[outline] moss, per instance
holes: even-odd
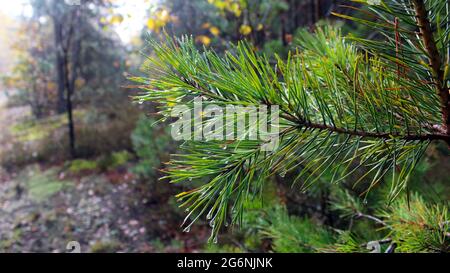
[[[33,119],[26,120],[12,126],[10,129],[11,132],[16,139],[21,142],[29,142],[41,140],[47,137],[54,131],[66,125],[67,123],[67,118],[65,114],[61,114],[63,115],[58,115],[49,117],[44,119],[37,120]],[[84,114],[84,110],[75,110],[74,113],[74,118],[80,119]]]
[[[158,252],[163,252],[165,248],[165,246],[163,242],[159,239],[154,239],[156,240],[151,241],[151,245],[157,253]]]
[[[119,251],[121,247],[120,243],[119,243],[115,241],[101,241],[94,243],[91,247],[91,252],[94,253],[115,253]]]
[[[98,165],[96,161],[86,160],[75,160],[70,163],[69,171],[73,173],[77,173],[85,171],[91,171],[97,169]]]
[[[101,157],[98,161],[98,165],[100,169],[105,170],[109,170],[117,168],[123,166],[131,160],[132,160],[133,156],[133,155],[126,151],[122,151],[118,152],[115,152],[109,155]]]
[[[11,128],[11,131],[17,140],[23,142],[29,142],[39,140],[44,138],[49,135],[49,131],[47,130],[43,130],[38,123],[31,121],[25,121],[27,122],[20,123],[16,125]]]
[[[42,172],[37,169],[36,168],[25,177],[25,183],[28,193],[32,199],[38,202],[42,202],[58,192],[71,185],[70,181],[61,181],[57,179],[55,170],[51,169],[47,171]]]
[[[155,252],[160,253],[169,252],[173,252],[173,250],[181,249],[184,247],[184,243],[181,241],[176,239],[172,239],[168,244],[166,243],[165,243],[159,239],[154,239],[156,240],[151,241],[151,244],[155,251]]]
[[[129,152],[125,151],[120,151],[122,152],[117,152],[112,154],[111,156],[113,160],[111,161],[113,162],[112,167],[117,167],[122,166],[132,159],[132,155]]]
[[[204,252],[207,253],[244,253],[243,249],[239,248],[239,247],[227,244],[223,245],[213,244],[207,244],[205,249]]]

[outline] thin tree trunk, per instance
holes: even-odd
[[[56,52],[56,60],[57,82],[58,90],[57,113],[61,114],[65,112],[66,110],[65,94],[64,71],[65,67],[63,53],[64,55],[63,42],[63,37],[62,30],[63,26],[56,16],[53,17],[54,31],[55,44]]]
[[[76,158],[75,137],[75,132],[73,116],[72,94],[72,93],[69,87],[68,80],[67,82],[67,87],[66,85],[67,95],[67,101],[66,99],[67,105],[68,124],[69,132],[69,142],[70,154],[72,158]]]
[[[73,43],[73,36],[78,34],[74,34],[74,24],[79,25],[80,15],[76,10],[72,15],[70,28],[68,34],[67,42],[67,46],[64,51],[64,61],[65,69],[64,73],[66,86],[67,98],[66,103],[68,119],[69,138],[69,142],[70,154],[72,158],[77,158],[76,150],[76,146],[75,129],[73,115],[73,104],[72,99],[75,89],[75,82],[77,78],[77,71],[79,64],[79,58],[81,47],[81,41],[80,37],[76,37],[75,41]],[[72,45],[72,52],[71,57],[72,69],[70,69],[69,50]]]

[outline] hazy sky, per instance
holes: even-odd
[[[150,0],[116,0],[120,7],[116,11],[123,15],[124,15],[124,22],[117,27],[117,31],[119,35],[124,42],[129,42],[130,38],[135,35],[139,33],[146,24],[147,11],[152,1]]]
[[[28,15],[32,12],[30,7],[28,3],[29,3],[28,0],[0,0],[0,10],[4,12],[3,13],[8,15],[12,17],[21,15],[22,14],[28,14]]]
[[[124,20],[122,24],[116,27],[118,34],[124,42],[129,42],[131,37],[139,33],[145,25],[146,11],[153,0],[116,0],[118,7],[116,11],[124,16]],[[22,15],[31,15],[32,10],[29,4],[28,0],[0,0],[0,11],[12,17],[16,17]]]

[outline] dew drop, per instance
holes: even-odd
[[[210,211],[207,216],[207,220],[211,220],[212,219],[212,215],[213,213],[214,212]]]
[[[183,230],[183,232],[188,233],[190,232],[191,228],[189,225],[188,227]]]

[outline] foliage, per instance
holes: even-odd
[[[160,125],[155,125],[155,120],[150,120],[143,116],[141,116],[134,131],[131,136],[133,147],[139,159],[139,163],[133,168],[136,173],[145,177],[154,177],[156,173],[156,169],[161,165],[161,161],[165,158],[171,142],[169,133],[168,133],[166,128]]]
[[[450,252],[450,225],[447,206],[433,205],[426,204],[422,198],[416,194],[411,197],[411,200],[403,199],[397,201],[391,209],[385,210],[383,214],[386,224],[391,230],[389,234],[394,242],[398,245],[397,251],[402,252],[416,253],[419,252]]]
[[[448,222],[448,206],[429,203],[417,194],[403,197],[395,201],[391,206],[387,207],[382,205],[374,206],[374,216],[367,214],[367,209],[358,204],[357,198],[353,196],[347,191],[341,191],[333,200],[333,208],[339,211],[341,215],[359,221],[363,218],[369,220],[381,229],[376,230],[374,226],[362,231],[366,234],[372,232],[383,239],[373,239],[377,242],[385,242],[393,246],[396,252],[407,252],[411,253],[424,252],[449,252],[450,236]],[[365,247],[364,238],[356,234],[357,230],[341,231],[338,243],[330,248],[338,252],[361,252],[368,251]]]
[[[263,48],[267,42],[279,42],[285,47],[292,42],[292,36],[298,28],[312,24],[321,18],[325,18],[331,15],[325,12],[331,8],[332,4],[326,1],[321,1],[316,4],[300,1],[258,0],[194,0],[190,1],[176,0],[162,0],[158,8],[153,9],[149,17],[148,27],[153,37],[159,38],[163,28],[172,35],[178,36],[183,35],[194,35],[197,45],[211,46],[220,51],[229,48],[229,42],[235,42],[241,39],[246,39],[253,42],[256,47]],[[305,16],[297,10],[307,10],[316,5],[314,15]]]
[[[311,219],[304,218],[304,219],[293,216],[289,216],[286,210],[280,207],[276,207],[269,212],[266,218],[267,223],[264,223],[261,234],[271,239],[274,251],[280,253],[301,253],[316,252],[321,248],[334,242],[333,234],[325,228],[315,223],[313,223]]]

